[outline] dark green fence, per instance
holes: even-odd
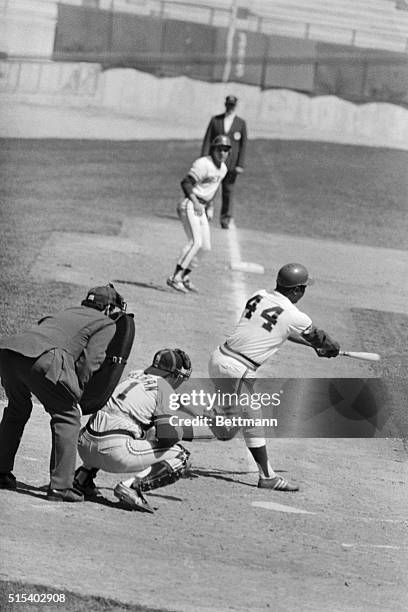
[[[284,37],[237,29],[229,41],[229,28],[153,16],[142,16],[71,5],[59,4],[53,58],[58,61],[84,61],[99,62],[104,68],[129,67],[160,76],[174,77],[183,75],[192,78],[212,82],[229,81],[257,86],[262,89],[279,88],[291,89],[312,95],[334,95],[358,103],[378,101],[408,106],[408,58],[406,54],[318,42],[313,40]]]

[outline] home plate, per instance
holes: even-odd
[[[311,512],[290,506],[288,506],[270,501],[255,501],[250,504],[255,507],[259,507],[280,512],[292,513],[299,514],[316,514],[315,512]]]
[[[235,271],[247,272],[251,273],[264,274],[264,267],[261,265],[256,263],[241,261],[237,261],[230,264],[231,269]]]

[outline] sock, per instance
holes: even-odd
[[[137,479],[141,479],[148,475],[149,475],[152,470],[152,466],[150,466],[141,471],[136,473],[135,476]]]
[[[185,269],[183,272],[182,276],[183,280],[186,279],[191,272],[191,269]]]
[[[177,264],[173,277],[174,280],[181,280],[183,275],[184,274],[182,274],[184,270],[181,266]]]
[[[76,477],[77,482],[81,485],[85,485],[83,484],[89,479],[87,478],[91,478],[93,479],[96,475],[99,469],[95,468],[88,468],[83,465],[79,471],[77,476]]]
[[[134,481],[134,477],[133,477],[131,478],[130,478],[122,482],[122,484],[130,488],[131,488],[132,485]]]
[[[138,484],[139,480],[145,476],[147,476],[150,472],[152,468],[150,466],[141,471],[136,473],[135,477],[130,478],[122,482],[125,486],[132,488],[134,484]]]
[[[261,478],[272,478],[276,477],[276,473],[273,470],[269,462],[267,452],[266,445],[260,446],[262,447],[248,448],[258,466],[259,473]]]

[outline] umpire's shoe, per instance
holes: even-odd
[[[49,488],[47,494],[47,500],[55,502],[80,502],[84,501],[84,496],[81,492],[74,488],[56,489]]]
[[[14,475],[10,472],[6,473],[0,473],[0,489],[3,489],[15,491],[17,488],[16,479]]]
[[[291,492],[298,491],[299,487],[290,483],[286,480],[279,476],[271,478],[260,478],[258,482],[258,488],[273,490],[280,491],[287,491]]]
[[[124,483],[120,482],[114,489],[114,494],[128,509],[144,511],[145,512],[154,513],[153,509],[150,505],[145,497],[144,497],[138,484],[134,481],[131,487],[126,486]]]

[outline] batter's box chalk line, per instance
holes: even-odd
[[[251,262],[239,261],[235,261],[230,264],[231,270],[236,271],[252,273],[260,274],[264,274],[264,267],[260,264],[255,263]]]

